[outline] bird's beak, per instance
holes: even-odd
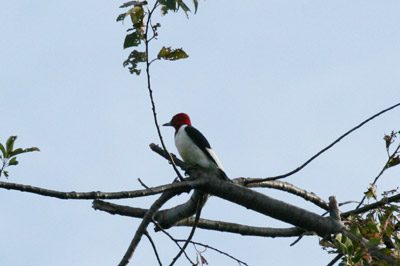
[[[173,125],[169,122],[164,124],[162,125],[164,126],[171,126]]]

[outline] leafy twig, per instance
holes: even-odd
[[[158,6],[159,4],[157,0],[155,4],[153,7],[148,13],[148,18],[146,23],[145,38],[145,44],[146,62],[147,86],[151,103],[152,107],[152,110],[154,121],[160,141],[163,148],[169,156],[169,160],[171,163],[175,172],[180,180],[183,181],[184,179],[177,168],[175,163],[172,157],[169,153],[163,140],[163,139],[158,121],[157,117],[156,108],[153,96],[153,91],[151,87],[150,69],[150,65],[151,63],[149,60],[149,43],[151,39],[148,39],[148,32],[151,21],[151,17],[153,13]],[[155,35],[155,32],[152,33]]]
[[[6,142],[5,148],[4,145],[0,143],[0,152],[1,150],[0,158],[1,162],[2,160],[2,165],[0,169],[0,178],[3,172],[6,178],[8,178],[8,171],[4,171],[8,166],[17,165],[18,163],[16,155],[18,155],[24,153],[35,151],[40,151],[39,148],[35,147],[28,148],[22,149],[23,148],[18,148],[14,150],[14,144],[17,138],[17,136],[10,136]]]
[[[360,208],[363,203],[367,197],[367,195],[371,188],[374,187],[379,178],[381,177],[385,170],[389,169],[388,168],[389,163],[393,160],[398,153],[400,148],[400,144],[393,153],[389,157],[387,161],[384,166],[380,172],[375,178],[373,182],[371,183],[371,187],[364,195],[362,199],[358,205],[357,205],[356,209]]]

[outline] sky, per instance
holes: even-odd
[[[290,172],[345,132],[379,111],[400,102],[400,42],[399,21],[400,3],[396,1],[277,1],[200,1],[197,14],[189,14],[189,20],[182,12],[154,17],[161,25],[158,39],[151,43],[151,56],[155,57],[162,46],[182,47],[189,55],[187,59],[175,62],[157,61],[150,68],[159,124],[167,122],[178,112],[188,112],[194,125],[206,135],[222,163],[229,177],[266,177]],[[9,136],[17,135],[16,147],[39,147],[41,151],[19,156],[20,165],[9,168],[10,176],[6,181],[63,191],[116,191],[142,189],[138,177],[149,187],[170,183],[176,176],[168,163],[149,149],[148,144],[159,142],[152,115],[145,77],[132,75],[121,65],[130,52],[121,48],[129,23],[116,23],[115,19],[123,10],[118,7],[124,2],[110,1],[5,1],[0,11],[0,99],[1,125],[0,142],[4,143]],[[0,265],[14,266],[31,265],[116,265],[124,254],[139,224],[139,219],[111,215],[91,208],[91,201],[62,200],[14,191],[0,190]],[[326,199],[334,194],[340,202],[360,199],[387,159],[383,135],[399,129],[400,109],[396,109],[372,121],[346,138],[297,174],[284,180]],[[296,238],[280,239],[241,236],[198,229],[193,240],[218,248],[252,265],[327,265],[334,256],[321,249],[318,237],[308,237],[291,247]],[[252,212],[212,196],[202,212],[204,218],[269,227],[291,226]],[[168,237],[150,230],[165,265],[179,252]],[[129,265],[158,265],[148,242],[143,238]],[[266,189],[258,189],[265,194],[317,213],[324,213],[311,204],[289,194]],[[388,170],[378,182],[378,193],[398,187],[399,167]],[[235,261],[208,249],[203,254],[210,265],[238,265]],[[156,197],[142,199],[116,200],[111,202],[136,207],[148,208]],[[161,128],[168,149],[175,153],[172,128]],[[186,238],[191,228],[173,228],[168,231],[177,238]],[[165,205],[169,207],[186,201],[190,195],[182,195]],[[195,260],[196,251],[190,246],[187,253]],[[356,206],[347,204],[340,209],[344,212]],[[182,257],[176,265],[189,265]]]

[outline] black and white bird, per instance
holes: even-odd
[[[190,166],[198,166],[206,170],[211,171],[219,171],[224,179],[228,179],[225,173],[221,163],[218,158],[216,154],[212,149],[209,143],[202,133],[191,125],[190,119],[188,115],[184,113],[179,113],[174,116],[170,122],[163,125],[164,126],[171,126],[175,128],[175,144],[179,153],[182,158],[184,162]]]

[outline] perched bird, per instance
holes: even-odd
[[[174,116],[170,122],[163,125],[164,126],[171,126],[175,128],[175,143],[176,147],[184,162],[190,166],[199,166],[204,169],[210,171],[216,171],[220,172],[220,176],[224,179],[228,179],[220,162],[217,156],[211,147],[209,143],[202,133],[191,125],[190,119],[188,115],[184,113],[179,113]]]

